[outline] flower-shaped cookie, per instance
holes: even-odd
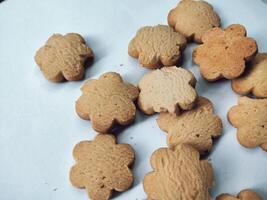
[[[222,194],[217,197],[216,200],[262,200],[262,198],[255,192],[251,190],[247,189],[245,190],[244,190],[239,193],[237,197],[231,196],[233,195],[226,194]]]
[[[204,153],[212,148],[212,138],[215,138],[221,135],[222,129],[222,123],[220,118],[213,113],[213,106],[211,102],[207,99],[203,97],[199,97],[195,107],[192,110],[184,112],[178,116],[168,113],[160,113],[159,117],[157,121],[160,128],[168,133],[167,142],[169,147],[172,148],[178,144],[187,144],[191,145],[195,148],[201,153]]]
[[[174,66],[172,67],[164,67],[160,69],[155,70],[144,75],[141,79],[138,85],[140,90],[140,94],[138,100],[138,104],[140,108],[144,113],[148,114],[152,114],[156,112],[167,112],[179,114],[180,110],[190,110],[193,106],[197,98],[197,94],[194,88],[196,81],[195,77],[191,72],[184,69]]]
[[[206,161],[200,161],[200,156],[197,150],[190,146],[182,144],[183,145],[177,145],[174,149],[162,148],[159,149],[154,152],[151,158],[151,164],[154,171],[147,174],[144,179],[143,183],[145,192],[147,193],[148,199],[163,200],[207,200],[211,200],[208,189],[213,185],[213,173],[212,166]]]
[[[246,66],[246,62],[252,60],[257,52],[257,45],[255,40],[251,38],[246,38],[246,30],[242,25],[234,24],[223,30],[219,28],[214,28],[206,32],[202,37],[203,44],[199,46],[194,50],[193,55],[194,62],[200,66],[200,72],[204,78],[210,81],[214,81],[221,78],[232,79],[239,77],[244,71]]]
[[[85,40],[79,34],[75,33],[69,33],[65,35],[57,34],[52,35],[48,40],[45,45],[38,50],[35,56],[35,60],[37,64],[40,68],[46,78],[51,81],[56,82],[60,82],[64,80],[72,81],[81,80],[84,76],[85,67],[86,61],[93,58],[93,53],[91,49],[87,46]]]
[[[220,27],[220,18],[213,9],[213,7],[208,3],[204,1],[194,0],[183,0],[179,2],[176,8],[172,9],[169,13],[168,18],[168,22],[170,26],[175,28],[175,30],[181,33],[189,40],[193,39],[196,42],[200,43],[203,33],[210,29],[214,27]]]
[[[112,190],[120,191],[125,191],[132,185],[133,181],[133,175],[129,168],[129,167],[134,161],[134,151],[130,145],[126,144],[116,144],[114,136],[104,134],[100,134],[92,141],[82,141],[76,145],[73,151],[73,155],[77,163],[71,168],[70,173],[70,180],[73,186],[86,189],[89,197],[93,200],[108,200],[112,194]]]
[[[178,63],[182,55],[182,51],[183,51],[186,45],[186,40],[184,36],[176,32],[171,28],[167,26],[163,25],[158,25],[153,27],[149,26],[144,27],[138,30],[136,35],[129,44],[128,51],[129,55],[135,58],[138,58],[140,63],[145,67],[152,68],[158,68],[162,66],[170,66],[174,65]]]
[[[253,61],[252,60],[251,66],[249,66],[247,70],[243,75],[236,79],[232,80],[232,87],[234,91],[240,94],[245,95],[250,93],[250,92],[257,97],[263,97],[263,98],[267,97],[267,53],[259,53],[259,55],[258,53]]]
[[[76,110],[78,115],[82,118],[86,120],[91,120],[93,128],[97,131],[102,133],[106,133],[112,128],[114,124],[126,125],[132,122],[135,118],[136,108],[134,102],[137,98],[139,93],[138,88],[130,84],[123,83],[121,76],[117,73],[113,72],[109,72],[104,74],[97,80],[89,80],[83,85],[81,89],[83,94],[76,102]]]
[[[267,99],[253,99],[246,97],[239,97],[238,105],[231,108],[228,113],[228,118],[230,122],[237,130],[237,136],[239,143],[245,147],[249,148],[253,148],[259,146],[264,150],[267,151]]]

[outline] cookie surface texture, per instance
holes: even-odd
[[[246,37],[246,29],[241,25],[237,24],[233,24],[223,30],[219,28],[214,28],[206,32],[202,37],[203,44],[194,49],[193,55],[193,59],[196,64],[199,65],[200,71],[202,75],[206,80],[210,81],[214,81],[221,78],[232,79],[239,77],[244,71],[246,66],[247,62],[253,59],[257,52],[257,45],[255,40],[251,38]]]
[[[176,8],[172,9],[169,13],[168,18],[168,22],[170,26],[175,28],[176,31],[181,33],[189,40],[193,40],[198,43],[201,43],[201,38],[204,32],[214,27],[220,27],[220,19],[216,12],[214,11],[212,6],[208,3],[204,1],[187,0],[183,0],[179,2]]]
[[[222,131],[222,122],[220,118],[213,113],[213,105],[207,98],[199,97],[195,106],[192,110],[183,112],[181,115],[175,115],[168,113],[160,113],[157,123],[162,130],[168,133],[167,140],[168,145],[171,149],[178,144],[187,144],[191,145],[195,148],[201,153],[204,153],[212,148],[212,139],[220,136]]]
[[[257,193],[252,190],[248,189],[247,189],[245,190],[244,190],[239,193],[237,197],[227,194],[223,194],[218,196],[216,199],[217,200],[263,200]]]
[[[157,150],[152,154],[151,160],[151,165],[154,171],[151,172],[146,175],[143,182],[144,189],[147,195],[149,200],[159,199],[162,200],[183,200],[187,199],[202,200],[211,200],[208,190],[213,184],[213,173],[212,166],[205,160],[199,161],[199,154],[197,150],[190,146],[182,144],[184,145],[177,145],[173,150],[166,148],[161,148]]]
[[[267,53],[258,53],[244,74],[240,77],[236,79],[232,80],[232,87],[234,91],[242,95],[246,95],[250,93],[252,93],[254,96],[262,98],[266,98],[267,96]]]
[[[35,60],[37,64],[41,70],[46,79],[55,82],[60,82],[66,80],[71,81],[75,81],[80,80],[84,77],[86,61],[93,58],[93,53],[89,46],[87,46],[85,40],[79,34],[75,33],[69,33],[65,35],[57,34],[52,35],[45,44],[45,45],[38,50],[35,56]]]
[[[94,79],[86,81],[82,88],[82,94],[76,102],[76,111],[79,116],[83,119],[92,121],[92,127],[97,131],[101,133],[107,133],[113,126],[117,124],[122,125],[126,125],[130,123],[135,119],[136,109],[134,102],[137,99],[139,92],[138,88],[128,83],[124,83],[121,77],[118,73],[113,72],[109,72],[101,75],[99,79]]]
[[[134,151],[130,145],[126,144],[116,144],[114,136],[104,134],[100,134],[92,141],[82,141],[76,145],[73,151],[73,155],[77,163],[71,168],[70,173],[70,180],[73,186],[80,188],[85,188],[87,192],[90,199],[95,200],[107,200],[111,197],[113,189],[121,192],[126,190],[132,185],[133,181],[133,175],[129,168],[129,167],[134,161]]]
[[[140,64],[148,68],[158,68],[164,66],[171,66],[177,64],[181,58],[183,51],[186,45],[186,40],[184,36],[179,33],[175,32],[171,27],[163,25],[159,25],[155,26],[146,26],[139,29],[135,36],[130,42],[128,48],[128,54],[133,57],[138,59]]]
[[[267,151],[267,99],[253,99],[246,97],[240,97],[237,105],[231,108],[228,113],[228,117],[229,121],[237,130],[237,138],[240,144],[248,148],[253,148],[259,146],[264,150]]]
[[[194,88],[196,80],[193,74],[189,71],[182,68],[178,68],[174,66],[172,67],[164,67],[160,69],[155,70],[144,75],[141,79],[138,85],[140,90],[140,94],[138,100],[138,104],[140,108],[144,113],[148,114],[152,114],[156,112],[167,112],[179,114],[180,110],[190,110],[194,105],[197,98],[197,94]]]

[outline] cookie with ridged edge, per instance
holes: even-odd
[[[133,181],[133,175],[129,167],[133,164],[134,160],[134,151],[130,145],[126,144],[116,144],[115,137],[111,135],[103,134],[98,134],[93,141],[82,141],[76,145],[73,151],[73,155],[75,159],[76,163],[70,170],[70,180],[73,186],[80,188],[85,188],[91,200],[106,200],[110,199],[113,190],[121,192],[126,190],[132,185]]]
[[[61,82],[65,80],[71,81],[75,81],[80,80],[84,77],[85,70],[85,66],[87,61],[93,59],[93,52],[89,46],[86,43],[82,36],[76,33],[69,33],[65,35],[57,34],[52,35],[45,44],[45,45],[38,50],[35,56],[35,60],[37,64],[41,70],[46,79],[55,82]]]
[[[248,148],[253,148],[259,146],[264,150],[267,151],[267,99],[253,99],[246,97],[240,97],[238,101],[238,105],[231,108],[228,113],[228,119],[231,124],[237,129],[237,138],[240,144]]]
[[[198,43],[201,43],[201,38],[203,34],[208,30],[214,27],[220,27],[220,19],[218,15],[210,4],[205,1],[197,0],[198,1],[192,0],[183,0],[178,3],[177,7],[171,10],[168,15],[168,24],[172,27],[178,32],[182,33],[188,40],[193,40]]]
[[[234,24],[229,26],[223,30],[219,28],[214,28],[207,31],[202,37],[203,44],[195,48],[193,52],[193,60],[199,67],[201,75],[208,81],[215,81],[221,78],[234,79],[240,76],[244,72],[247,62],[253,59],[257,52],[257,45],[256,41],[252,38],[246,37],[246,29],[242,25]]]
[[[177,64],[180,60],[182,56],[183,51],[186,46],[186,38],[182,35],[174,31],[171,27],[164,25],[159,25],[155,26],[146,26],[139,29],[135,36],[130,42],[128,48],[128,54],[133,57],[138,59],[140,64],[148,68],[158,68],[164,66],[172,66]]]
[[[187,199],[202,200],[212,200],[209,194],[209,190],[213,184],[213,170],[211,165],[205,160],[200,160],[200,156],[198,151],[192,147],[188,145],[183,144],[179,145],[172,149],[165,148],[161,148],[155,151],[152,155],[150,160],[153,171],[147,174],[144,179],[143,183],[144,189],[147,195],[149,200],[159,199],[162,200],[183,200]]]
[[[248,189],[245,190],[243,190],[236,196],[238,197],[233,196],[229,194],[222,194],[217,197],[216,200],[264,200],[260,197],[261,196],[252,190]]]
[[[189,71],[182,68],[178,68],[175,66],[170,67],[164,67],[160,69],[155,70],[144,75],[139,82],[138,86],[140,90],[138,101],[139,108],[145,113],[150,115],[156,112],[165,112],[167,111],[171,113],[179,114],[181,110],[188,110],[192,109],[197,99],[197,93],[194,88],[196,80],[193,74]]]
[[[139,94],[139,89],[131,84],[125,83],[119,74],[114,72],[109,72],[101,75],[99,79],[92,79],[85,82],[81,89],[82,90],[82,94],[76,102],[76,111],[79,116],[83,119],[92,121],[92,127],[97,131],[101,133],[107,133],[113,127],[117,124],[122,125],[128,125],[135,119],[136,109],[134,102],[137,98]]]
[[[168,133],[167,140],[168,146],[171,148],[179,144],[187,144],[191,145],[195,148],[202,154],[208,152],[212,147],[212,139],[220,136],[222,131],[222,122],[220,118],[213,113],[213,106],[211,101],[206,98],[199,96],[195,106],[192,110],[186,111],[177,116],[166,112],[161,112],[157,121],[159,127],[164,131]]]
[[[245,72],[241,76],[236,79],[232,80],[232,86],[233,90],[239,94],[244,95],[251,93],[256,97],[265,98],[267,97],[267,53],[258,53],[254,59],[253,58],[252,62]]]

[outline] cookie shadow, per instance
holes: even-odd
[[[259,194],[263,199],[267,199],[267,190],[267,186],[266,187],[266,188],[261,188],[263,187],[260,188],[256,186],[257,187],[251,189],[253,190]],[[267,183],[267,182],[263,184],[262,185],[262,186],[265,185],[267,185]]]
[[[117,137],[120,134],[125,130],[130,127],[138,124],[143,122],[149,118],[149,116],[144,114],[144,113],[137,108],[136,111],[136,116],[135,120],[131,123],[127,125],[123,126],[124,125],[120,125],[116,123],[112,129],[110,131],[113,135]]]
[[[210,151],[208,151],[204,152],[201,156],[200,154],[200,159],[202,160],[206,160],[210,161],[210,160],[209,156],[214,152],[218,145],[216,144],[218,144],[220,139],[223,137],[223,132],[222,135],[218,137],[214,138],[212,138],[212,147]]]
[[[90,47],[92,50],[94,54],[94,58],[90,61],[87,63],[86,68],[85,79],[86,79],[93,76],[97,73],[98,69],[98,68],[94,66],[101,61],[108,53],[104,45],[105,45],[101,39],[101,38],[98,37],[93,35],[85,35],[84,38],[86,42]]]

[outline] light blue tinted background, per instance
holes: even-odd
[[[86,78],[96,78],[104,72],[109,71],[115,71],[120,73],[126,81],[136,84],[140,78],[147,70],[139,66],[137,61],[129,57],[127,53],[128,43],[139,27],[146,25],[166,24],[166,18],[169,10],[176,5],[177,1],[173,0],[119,0],[115,1],[95,0],[7,0],[0,4],[0,133],[0,200],[28,200],[32,199],[45,200],[56,200],[63,199],[67,200],[88,199],[85,191],[72,187],[68,179],[69,168],[74,164],[72,153],[73,146],[80,141],[92,139],[95,134],[91,127],[90,122],[84,121],[77,117],[74,107],[75,101],[81,94],[79,89],[83,81],[58,84],[51,83],[44,79],[33,59],[36,50],[41,47],[51,34],[58,33],[78,32],[83,36],[94,51],[96,57],[92,66],[86,70]],[[221,81],[214,83],[208,83],[200,77],[198,67],[191,62],[191,52],[195,45],[190,44],[185,51],[183,66],[194,73],[198,81],[197,88],[200,96],[208,97],[214,104],[216,113],[222,118],[224,127],[223,135],[217,142],[209,157],[214,168],[216,181],[211,192],[214,197],[222,192],[236,193],[245,188],[253,188],[267,199],[267,153],[258,148],[252,150],[243,148],[236,140],[236,131],[228,122],[226,116],[228,109],[237,103],[238,96],[231,90],[230,81]],[[166,135],[159,129],[155,120],[157,115],[147,117],[138,112],[136,123],[124,130],[118,134],[118,141],[130,143],[136,151],[136,161],[133,167],[135,178],[134,186],[128,191],[114,197],[117,200],[142,200],[146,198],[142,185],[143,176],[151,170],[149,159],[153,151],[158,148],[166,145],[165,139]],[[257,40],[260,52],[267,52],[267,6],[260,0],[226,0],[222,1],[210,0],[221,17],[224,27],[232,23],[240,23],[246,26],[249,35]]]

